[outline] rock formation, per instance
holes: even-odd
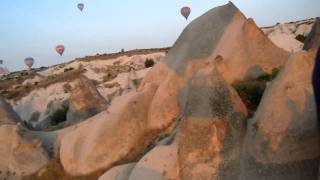
[[[136,163],[128,163],[130,164],[121,165],[114,167],[100,177],[99,178],[98,180],[128,180],[129,177],[133,168],[135,167]]]
[[[311,49],[312,48],[319,48],[320,46],[320,17],[316,18],[316,21],[310,33],[305,42],[304,49],[307,50]]]
[[[247,113],[244,105],[234,89],[231,88],[216,71],[208,69],[204,69],[199,71],[187,86],[187,92],[179,92],[185,94],[187,101],[183,112],[184,116],[181,123],[180,136],[178,140],[178,154],[180,173],[180,178],[185,180],[200,179],[235,179],[239,173],[242,146],[245,133],[246,120],[245,120]]]
[[[95,86],[90,80],[83,76],[81,76],[75,87],[72,89],[71,96],[69,102],[69,110],[67,114],[67,119],[66,124],[69,125],[74,124],[81,121],[93,116],[106,109],[108,105],[108,102],[100,95]]]
[[[0,126],[4,124],[15,124],[19,122],[22,122],[20,118],[17,114],[12,108],[9,103],[6,102],[4,98],[0,96]]]
[[[128,179],[131,180],[149,179],[162,180],[170,179],[175,180],[179,178],[179,173],[177,151],[177,143],[174,143],[170,145],[160,145],[151,150],[151,151],[142,158],[141,159],[136,165],[132,171]]]
[[[83,175],[92,173],[96,171],[110,168],[113,163],[133,160],[138,157],[153,140],[163,134],[170,133],[179,118],[184,117],[185,121],[181,134],[188,134],[188,127],[201,128],[196,122],[202,123],[209,128],[208,131],[212,132],[212,138],[216,138],[217,143],[223,143],[225,138],[231,143],[241,138],[246,110],[240,99],[233,89],[228,84],[240,79],[256,77],[262,73],[271,71],[273,68],[282,66],[289,54],[276,47],[251,20],[247,20],[233,4],[230,4],[213,9],[193,22],[186,28],[164,60],[149,72],[136,93],[129,94],[120,98],[110,106],[109,110],[90,119],[90,123],[80,124],[76,129],[65,136],[62,140],[60,155],[62,163],[67,172],[74,175]],[[194,165],[187,163],[187,156],[193,150],[188,148],[188,144],[183,137],[179,143],[182,152],[178,162],[189,168]],[[222,56],[227,70],[234,73],[228,73],[228,77],[222,77],[218,71],[212,66],[217,55]],[[228,160],[239,163],[239,146],[235,151],[225,153],[225,155],[237,153]],[[219,152],[225,150],[221,147],[216,150],[216,156],[219,160]],[[197,155],[192,163],[202,162]],[[222,126],[222,132],[215,130],[218,126]],[[83,136],[87,130],[91,128],[91,133]],[[233,163],[225,167],[235,167]],[[182,172],[184,177],[189,174]],[[224,97],[221,102],[218,97]]]
[[[150,84],[142,91],[135,93],[129,93],[118,98],[108,109],[108,110],[93,117],[85,122],[86,123],[79,124],[77,128],[66,134],[61,143],[60,155],[61,161],[66,171],[73,175],[86,175],[95,172],[95,171],[110,168],[112,165],[121,161],[130,161],[134,159],[142,153],[146,147],[150,144],[156,133],[151,131],[147,128],[147,116],[150,102],[156,90],[156,86]]]
[[[280,74],[268,88],[254,117],[248,123],[245,147],[245,152],[243,156],[243,163],[241,178],[239,179],[252,180],[259,179],[263,180],[276,179],[289,179],[293,180],[304,179],[316,179],[320,154],[319,141],[319,131],[317,126],[316,109],[311,81],[313,67],[314,65],[315,51],[310,52],[303,52],[293,55],[288,61]]]
[[[0,145],[0,155],[10,157],[0,163],[0,169],[9,168],[16,173],[28,172],[28,174],[39,173],[47,164],[48,159],[42,147],[60,161],[65,173],[75,178],[95,178],[101,175],[100,180],[109,179],[137,180],[146,179],[171,179],[175,180],[202,179],[220,179],[224,180],[235,179],[251,180],[262,179],[316,179],[319,162],[319,136],[316,124],[314,96],[311,85],[311,74],[314,63],[315,50],[291,54],[275,46],[255,24],[252,19],[248,19],[231,3],[212,9],[188,25],[164,59],[149,71],[138,88],[133,82],[135,91],[130,91],[108,102],[102,97],[88,78],[81,77],[71,92],[70,107],[66,122],[72,126],[53,132],[24,132],[12,125],[0,125],[0,140],[5,146]],[[269,84],[257,111],[252,118],[248,120],[248,112],[240,97],[232,86],[235,82],[245,80],[249,81],[280,67],[284,67],[279,76]],[[127,79],[132,83],[136,76],[133,70]],[[20,162],[25,159],[29,160],[25,164]]]
[[[12,178],[15,179],[30,175],[38,171],[46,166],[48,162],[48,156],[42,148],[42,144],[41,140],[37,139],[33,139],[31,140],[23,136],[24,131],[13,125],[0,125],[0,155],[1,159],[0,164],[0,179]]]

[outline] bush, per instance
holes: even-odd
[[[75,69],[72,67],[68,68],[65,68],[64,71],[65,72],[73,71]]]
[[[306,37],[300,34],[296,36],[295,39],[303,43],[305,42],[306,38]]]
[[[252,116],[252,112],[254,112],[257,108],[260,102],[266,87],[266,83],[273,80],[278,74],[280,70],[281,69],[275,68],[274,67],[271,74],[266,73],[260,76],[256,79],[250,80],[245,80],[237,82],[233,85],[236,90],[243,101],[246,105],[249,110],[249,112]]]
[[[273,69],[271,74],[266,73],[262,75],[257,78],[258,81],[272,81],[278,74],[280,70],[281,69],[275,68]]]
[[[67,113],[69,109],[69,106],[67,104],[63,104],[61,108],[55,111],[51,117],[51,125],[54,126],[66,121],[67,119]]]
[[[253,81],[243,81],[235,84],[234,87],[243,101],[245,103],[249,110],[255,111],[257,108],[260,102],[264,92],[266,86],[265,83],[261,82]]]
[[[153,59],[149,58],[151,59],[147,58],[145,62],[145,68],[153,67],[155,63]]]

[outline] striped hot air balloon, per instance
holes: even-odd
[[[30,70],[33,65],[34,63],[34,58],[30,57],[28,57],[24,59],[25,64],[27,65]]]
[[[59,55],[60,53],[60,56],[62,56],[65,50],[65,49],[64,45],[57,45],[56,47],[56,51]]]
[[[187,20],[191,12],[191,8],[186,6],[181,9],[181,13],[185,18]]]

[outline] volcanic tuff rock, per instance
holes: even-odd
[[[22,122],[20,118],[17,114],[12,108],[9,103],[8,104],[2,96],[0,96],[0,126],[4,124],[15,124],[19,122]]]
[[[282,66],[290,54],[275,46],[256,25],[252,19],[246,19],[244,15],[231,3],[224,6],[214,8],[192,22],[182,33],[164,60],[167,65],[180,76],[191,76],[195,69],[190,67],[198,67],[205,66],[207,62],[213,61],[218,55],[222,56],[225,61],[226,67],[231,73],[227,79],[231,82],[245,78],[254,78],[260,75],[264,72],[270,72],[275,68]]]
[[[212,53],[220,53],[225,59],[226,67],[234,61],[242,61],[245,65],[238,69],[237,78],[245,78],[247,69],[258,66],[267,71],[282,65],[280,57],[284,57],[288,55],[272,44],[255,25],[252,21],[247,22],[245,18],[233,4],[229,4],[210,11],[191,24],[182,34],[164,61],[151,70],[136,93],[130,93],[121,97],[111,105],[107,112],[98,115],[89,120],[85,125],[80,124],[76,129],[65,136],[62,140],[60,153],[63,166],[70,173],[76,175],[83,175],[99,170],[110,168],[112,164],[122,161],[129,161],[139,156],[150,143],[160,134],[169,133],[180,117],[189,115],[201,118],[217,119],[213,121],[212,129],[216,121],[228,129],[228,121],[233,121],[241,123],[246,114],[244,106],[235,92],[223,79],[215,69],[203,69],[213,64],[214,59],[210,59]],[[230,52],[222,51],[223,46],[231,47],[238,51],[240,47],[247,48],[247,52],[233,60]],[[224,44],[220,36],[229,36],[237,33],[233,40],[238,40],[242,46],[237,46],[233,44]],[[260,57],[260,52],[250,54],[253,43],[261,52],[270,50],[275,51],[266,57]],[[226,96],[226,101],[220,102],[230,109],[220,109],[215,105],[221,103],[217,100],[218,96]],[[211,97],[210,102],[203,99],[197,103],[196,99],[201,97]],[[210,106],[211,111],[207,112],[200,110]],[[199,96],[194,90],[199,88],[202,90]],[[88,129],[92,129],[90,134],[83,136]],[[215,21],[219,22],[221,26],[209,23]],[[242,35],[246,35],[248,39],[244,43]],[[193,115],[191,107],[197,109]],[[205,24],[206,31],[200,31]],[[230,82],[236,77],[229,77]],[[200,41],[196,40],[200,37],[204,38]],[[245,64],[245,58],[250,58]],[[212,80],[211,75],[217,75]],[[222,48],[215,51],[215,47]],[[230,136],[234,137],[233,130]],[[213,94],[216,92],[221,94]]]
[[[46,166],[48,162],[47,154],[43,151],[41,142],[39,139],[35,139],[31,140],[25,137],[22,130],[18,127],[13,125],[0,125],[0,155],[1,159],[0,164],[0,179],[10,178],[16,178],[21,177],[32,174],[38,171],[42,168]]]
[[[305,42],[304,49],[307,50],[308,50],[312,48],[319,48],[320,46],[320,17],[316,18],[316,21],[310,33]]]
[[[25,136],[34,139],[40,138],[44,144],[38,144],[36,140],[32,149],[28,146],[25,156],[31,159],[37,154],[37,159],[31,163],[29,172],[34,172],[46,163],[46,159],[40,148],[41,145],[47,150],[54,149],[53,154],[59,157],[65,172],[74,177],[92,177],[104,171],[108,171],[99,179],[122,178],[131,180],[142,179],[207,179],[315,179],[318,165],[319,149],[317,145],[319,136],[316,130],[315,108],[311,83],[311,74],[315,52],[303,52],[293,55],[275,46],[251,20],[246,18],[233,4],[229,4],[212,9],[191,23],[183,32],[165,58],[149,71],[136,91],[131,91],[121,96],[115,96],[107,110],[102,110],[106,103],[88,79],[81,78],[76,88],[73,89],[69,114],[74,113],[73,117],[94,116],[76,125],[55,132],[27,132]],[[247,120],[247,110],[231,84],[237,81],[255,78],[282,66],[285,66],[277,79],[270,84],[259,108],[253,119]],[[19,140],[24,138],[17,135],[14,127],[5,125],[0,127],[0,133],[9,134]],[[16,142],[0,136],[0,140],[9,146],[0,148],[0,153],[13,154],[9,142]],[[10,161],[3,161],[3,167],[9,166]],[[92,69],[85,73],[93,77]],[[112,84],[121,75],[107,83]],[[92,114],[90,108],[99,110]],[[100,75],[95,80],[101,79]],[[120,164],[126,165],[113,167]]]
[[[315,51],[309,52],[302,52],[292,55],[288,61],[280,74],[268,88],[254,117],[250,119],[248,124],[246,142],[244,146],[246,150],[243,159],[243,163],[241,179],[250,180],[260,179],[263,180],[271,179],[275,180],[288,179],[292,180],[305,179],[316,179],[320,154],[319,142],[320,142],[317,124],[315,100],[311,82],[315,56]]]
[[[133,168],[135,167],[136,163],[130,163],[128,164],[120,165],[112,168],[101,176],[98,180],[128,180],[129,177]]]
[[[186,92],[181,91],[180,94],[184,94],[186,100],[186,104],[183,112],[184,116],[182,122],[178,144],[178,156],[180,172],[180,178],[185,180],[192,179],[235,179],[239,173],[240,160],[243,141],[245,133],[246,120],[245,120],[247,113],[245,107],[235,90],[227,84],[216,70],[208,68],[200,70],[189,82],[186,88]]]
[[[67,120],[66,124],[69,125],[74,124],[81,121],[93,116],[106,109],[108,105],[108,102],[100,95],[95,86],[89,79],[83,76],[81,76],[79,80],[74,87],[71,92],[71,96],[69,100],[69,110],[67,114]]]
[[[138,157],[151,142],[155,137],[156,133],[147,128],[147,118],[150,102],[156,90],[156,85],[149,84],[144,90],[136,93],[129,93],[118,98],[108,109],[108,110],[95,116],[81,124],[63,137],[61,144],[60,155],[61,161],[66,171],[73,175],[84,175],[92,173],[96,171],[110,168],[112,165],[121,161],[123,162],[130,161]]]
[[[311,31],[313,25],[315,21],[315,17],[310,19],[302,20],[299,21],[280,24],[278,23],[274,26],[267,27],[263,27],[261,28],[271,41],[281,48],[282,48],[287,51],[293,53],[301,51],[303,48],[303,42],[301,42],[303,37],[307,37]]]
[[[177,147],[177,143],[174,143],[170,145],[161,145],[157,146],[145,155],[137,164],[132,171],[130,175],[129,180],[154,179],[157,180],[163,180],[168,179],[173,180],[177,180],[179,175],[178,170]]]

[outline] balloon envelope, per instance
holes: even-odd
[[[66,48],[62,45],[57,45],[56,48],[57,53],[60,54],[61,57],[63,53],[64,53],[65,49]]]
[[[181,13],[186,19],[187,20],[191,12],[191,8],[186,6],[181,9]]]
[[[3,60],[0,59],[0,64],[3,64]]]
[[[83,11],[84,7],[84,4],[83,3],[79,3],[77,6],[80,11]]]
[[[27,57],[27,59],[26,57],[24,61],[26,65],[30,68],[32,67],[34,63],[34,59],[31,57]]]

